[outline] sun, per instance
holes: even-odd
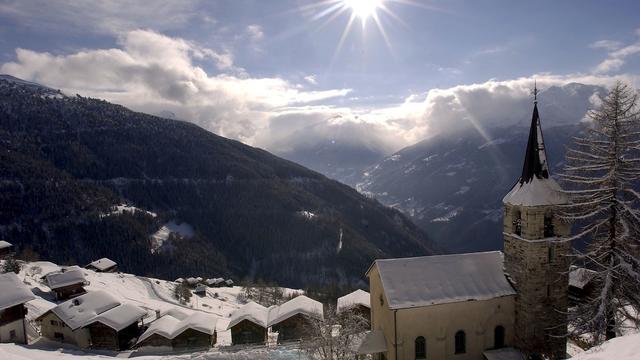
[[[360,20],[364,22],[369,18],[376,15],[376,10],[382,7],[383,0],[343,0],[343,5],[351,9],[353,15],[357,16]]]

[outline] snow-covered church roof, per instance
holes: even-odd
[[[15,273],[10,272],[8,273],[0,274],[0,296],[0,310],[6,309],[29,301],[35,299],[35,297],[31,291],[19,279]]]
[[[503,203],[512,205],[531,206],[552,205],[565,204],[568,200],[566,195],[554,179],[550,177],[548,164],[537,105],[537,100],[534,106],[528,141],[525,156],[522,173],[520,177],[512,189],[503,199]]]
[[[367,292],[359,289],[352,292],[337,299],[337,312],[340,312],[353,306],[361,305],[365,307],[370,308],[370,294]]]
[[[474,300],[484,300],[517,294],[507,280],[503,271],[503,257],[500,251],[485,252],[392,259],[376,260],[374,264],[378,269],[385,295],[390,309],[399,309]]]

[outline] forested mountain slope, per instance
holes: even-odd
[[[353,189],[270,153],[215,135],[189,123],[138,113],[104,101],[77,96],[71,97],[54,90],[4,76],[0,80],[0,203],[0,237],[16,244],[19,250],[29,248],[53,261],[85,263],[97,257],[107,256],[119,262],[123,270],[169,278],[193,274],[261,278],[290,286],[339,282],[354,284],[360,281],[368,265],[374,258],[429,254],[434,251],[426,235],[403,215],[361,195]],[[151,235],[171,223],[185,223],[193,230],[188,234],[172,233],[158,244]],[[116,211],[119,204],[134,206],[145,211]]]

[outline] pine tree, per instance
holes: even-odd
[[[561,209],[563,219],[578,223],[580,228],[570,240],[581,239],[588,241],[584,252],[577,252],[573,261],[594,271],[593,282],[596,288],[592,296],[574,308],[569,315],[574,335],[591,333],[596,344],[619,335],[624,319],[638,325],[637,313],[640,309],[640,260],[638,256],[640,233],[640,212],[637,205],[640,200],[640,194],[633,188],[640,177],[640,158],[637,153],[640,148],[640,120],[637,91],[618,81],[607,96],[601,99],[601,105],[587,114],[593,122],[584,137],[574,139],[574,145],[567,150],[564,172],[561,176],[566,183],[571,202]]]

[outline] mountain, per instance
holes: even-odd
[[[19,250],[38,254],[57,262],[85,263],[104,256],[117,260],[122,270],[168,278],[183,276],[215,276],[270,280],[291,286],[336,283],[353,286],[360,283],[369,264],[376,258],[430,254],[436,249],[423,232],[398,211],[387,207],[338,182],[260,149],[218,136],[190,123],[138,113],[105,101],[77,96],[67,96],[56,90],[5,77],[0,79],[0,203],[0,237],[16,244]]]
[[[496,250],[502,248],[502,198],[512,187],[521,172],[532,107],[531,103],[520,105],[528,110],[528,117],[507,119],[509,114],[497,113],[493,117],[503,119],[507,126],[498,126],[499,121],[486,121],[492,125],[485,125],[484,134],[472,128],[440,134],[403,149],[366,169],[356,187],[362,192],[402,211],[430,235],[435,243],[452,252]],[[570,143],[572,137],[581,131],[583,119],[595,93],[607,93],[602,87],[573,83],[562,86],[552,86],[541,93],[539,106],[541,119],[552,175],[561,168],[565,150],[564,146]]]
[[[403,149],[368,169],[358,186],[359,190],[403,212],[428,233],[436,244],[453,252],[484,251],[502,249],[502,199],[515,183],[522,170],[522,164],[529,128],[518,126],[488,130],[489,140],[473,130],[462,131],[454,136],[448,135],[438,136]],[[563,159],[565,145],[580,129],[580,125],[565,125],[544,130],[544,137],[552,175],[556,173]]]
[[[319,123],[311,124],[293,132],[270,146],[277,155],[300,164],[350,186],[354,186],[359,180],[363,171],[370,165],[384,159],[384,157],[393,152],[389,144],[382,139],[376,137],[372,132],[366,135],[362,133],[367,127],[351,123],[329,124],[323,121]]]

